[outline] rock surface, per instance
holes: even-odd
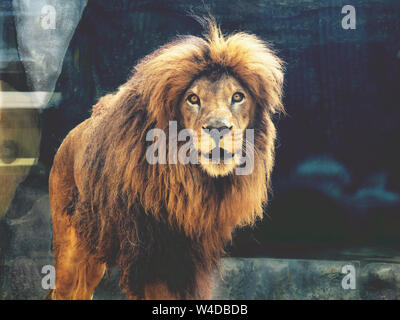
[[[283,300],[287,299],[301,300],[340,299],[349,300],[370,299],[374,300],[385,299],[400,299],[400,265],[396,263],[369,263],[362,260],[356,261],[326,261],[321,260],[281,259],[256,258],[252,259],[234,258],[225,258],[223,264],[223,280],[216,281],[213,298],[218,299],[264,299]],[[348,274],[343,272],[343,267],[352,266],[355,272],[354,288],[343,287],[342,283]]]

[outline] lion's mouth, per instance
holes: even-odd
[[[204,157],[211,160],[212,159],[217,160],[221,159],[222,160],[227,160],[232,159],[235,155],[235,153],[232,153],[222,148],[214,148],[208,153],[201,153],[203,157]]]

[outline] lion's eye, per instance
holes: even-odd
[[[187,101],[192,104],[195,104],[200,105],[200,98],[195,94],[191,94],[187,97]]]
[[[232,103],[237,103],[241,102],[244,98],[244,94],[240,92],[237,92],[233,94],[232,99]]]

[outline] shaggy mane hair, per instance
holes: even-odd
[[[224,36],[214,21],[210,19],[205,37],[185,36],[165,45],[143,59],[136,66],[130,79],[113,94],[106,95],[94,106],[90,120],[90,135],[86,138],[84,162],[75,164],[75,175],[85,179],[84,187],[76,189],[72,206],[71,220],[86,251],[111,267],[117,265],[121,267],[122,273],[120,285],[130,294],[141,298],[145,284],[164,280],[171,291],[179,297],[200,297],[200,274],[206,276],[217,266],[225,244],[231,240],[231,234],[235,227],[251,224],[258,218],[262,218],[263,206],[267,201],[270,182],[270,176],[274,161],[274,143],[276,132],[270,116],[274,113],[283,112],[282,97],[283,69],[282,63],[265,42],[251,34],[240,33]],[[230,175],[223,177],[211,177],[197,165],[169,164],[148,164],[145,155],[147,147],[146,134],[150,129],[157,128],[164,130],[168,137],[168,122],[177,119],[179,131],[180,116],[178,106],[183,94],[193,81],[201,76],[220,73],[230,73],[245,86],[257,103],[253,127],[255,131],[254,148],[254,171],[248,175]]]

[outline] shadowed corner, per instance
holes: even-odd
[[[12,233],[8,225],[4,220],[0,220],[0,300],[6,299],[5,295],[5,291],[7,290],[4,290],[5,280],[3,276],[6,274],[6,268],[5,261],[6,255],[9,251],[12,237]]]

